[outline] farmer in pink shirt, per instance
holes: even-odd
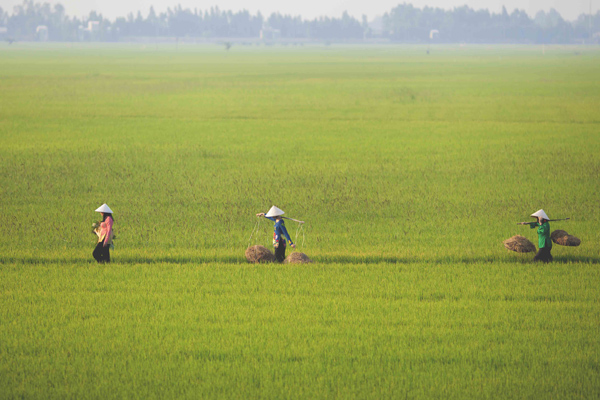
[[[102,221],[97,231],[98,238],[98,242],[94,251],[93,252],[93,256],[98,263],[110,263],[110,245],[112,241],[113,233],[113,229],[112,229],[114,221],[112,215],[112,211],[107,204],[104,204],[94,211],[102,213]]]

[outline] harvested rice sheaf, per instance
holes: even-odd
[[[581,242],[582,241],[578,238],[572,235],[568,235],[561,238],[557,239],[557,244],[565,246],[579,246]]]
[[[275,261],[275,255],[269,250],[265,247],[260,245],[255,245],[248,248],[245,252],[245,257],[249,263],[269,263]]]
[[[562,230],[556,230],[551,233],[551,240],[555,243],[564,246],[579,246],[581,242],[580,239],[572,235],[569,235],[566,231]]]
[[[284,261],[284,263],[311,263],[313,262],[306,254],[299,252],[292,252]]]
[[[533,243],[523,236],[519,235],[516,235],[512,237],[503,241],[504,246],[509,250],[521,253],[535,252],[536,248]]]
[[[556,230],[552,232],[550,236],[551,236],[551,240],[555,243],[557,243],[556,241],[557,239],[568,235],[568,234],[566,231],[562,230]]]

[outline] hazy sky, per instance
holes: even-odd
[[[205,10],[217,5],[224,10],[239,10],[246,9],[253,13],[260,10],[265,16],[275,11],[286,14],[300,15],[306,18],[312,18],[320,16],[340,16],[345,9],[352,15],[359,18],[365,13],[370,19],[387,11],[400,3],[406,2],[420,8],[426,6],[450,9],[457,6],[466,5],[476,9],[486,8],[494,12],[499,12],[504,4],[510,12],[516,8],[523,9],[532,16],[539,10],[548,10],[554,7],[566,20],[574,20],[582,13],[588,13],[590,8],[590,0],[407,0],[251,0],[99,0],[41,0],[53,4],[59,2],[65,6],[69,15],[83,16],[88,14],[92,10],[98,11],[110,19],[140,10],[145,17],[151,5],[158,12],[164,11],[169,7],[173,7],[177,4],[181,4],[185,8]],[[0,0],[0,5],[5,11],[12,12],[14,6],[22,3],[22,0]],[[591,0],[593,14],[600,9],[600,0]]]

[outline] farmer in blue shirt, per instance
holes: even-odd
[[[282,216],[284,213],[283,211],[275,206],[272,206],[267,214],[263,213],[255,214],[259,217],[265,217],[275,222],[274,230],[273,243],[275,250],[275,256],[278,262],[283,262],[285,259],[286,242],[286,238],[290,242],[290,246],[295,249],[295,245],[292,241],[288,233],[283,220]]]

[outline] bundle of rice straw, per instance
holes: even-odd
[[[100,234],[100,223],[101,222],[97,221],[96,222],[92,224],[92,233],[97,235],[98,237]]]
[[[249,263],[267,263],[275,261],[275,255],[265,247],[260,245],[255,245],[248,248],[245,252],[245,257]]]
[[[101,225],[100,221],[96,221],[96,222],[92,224],[92,230],[91,232],[96,235],[97,235],[99,241],[101,237]],[[114,233],[114,229],[111,233],[111,236],[109,241],[109,245],[110,249],[114,250],[115,248],[113,240],[117,238],[117,237]]]
[[[306,254],[299,252],[292,252],[284,261],[284,263],[311,263],[313,262]]]
[[[533,243],[523,236],[520,235],[516,235],[504,241],[503,242],[504,246],[509,250],[521,253],[535,252],[536,248]]]
[[[565,230],[556,230],[551,233],[551,240],[555,243],[564,246],[579,246],[581,242],[579,238],[568,234]]]

